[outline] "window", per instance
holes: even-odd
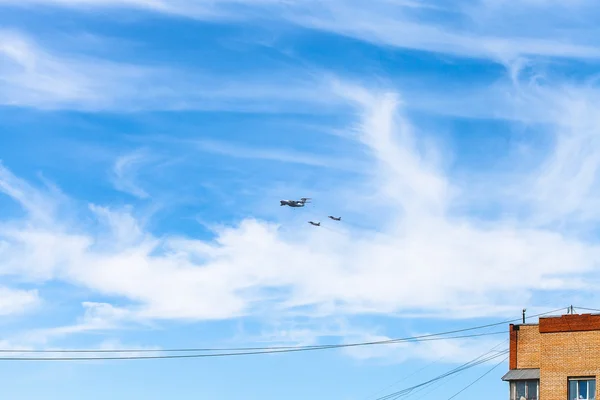
[[[569,381],[569,400],[596,400],[596,382],[595,378],[570,378]]]
[[[524,381],[513,381],[510,386],[511,396],[510,395],[511,400],[522,400],[523,397],[526,400],[538,400],[539,392],[539,380],[526,380]]]

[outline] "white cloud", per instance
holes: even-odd
[[[0,55],[4,60],[0,69],[1,82],[0,91],[0,103],[7,105],[49,108],[64,106],[76,108],[106,108],[114,98],[125,97],[131,89],[142,82],[146,82],[157,75],[157,71],[132,65],[112,63],[107,61],[87,59],[83,57],[57,55],[47,51],[39,46],[30,38],[21,33],[14,31],[0,30]]]
[[[494,334],[489,336],[446,338],[429,338],[425,337],[420,341],[409,341],[362,346],[352,346],[340,348],[341,353],[361,361],[377,361],[387,363],[400,363],[416,359],[431,361],[438,363],[461,363],[469,361],[483,354],[493,355],[504,350],[509,346],[505,333],[497,334],[505,329],[504,325],[480,330],[454,334],[449,336],[461,336]],[[244,335],[243,340],[247,342],[258,343],[264,342],[274,346],[314,346],[325,342],[332,343],[339,339],[339,343],[343,345],[350,345],[358,343],[365,343],[386,342],[399,337],[416,337],[430,335],[430,332],[412,332],[397,334],[395,338],[387,336],[381,327],[367,327],[350,323],[344,318],[332,318],[318,319],[312,318],[304,323],[296,321],[273,321],[268,329],[261,332],[260,336],[255,337]]]
[[[343,84],[337,94],[359,101],[355,103],[361,118],[356,137],[372,154],[371,182],[375,192],[336,201],[341,210],[345,200],[365,201],[374,210],[390,210],[381,235],[366,235],[343,223],[324,229],[302,226],[291,229],[249,218],[236,226],[219,228],[213,241],[156,236],[147,231],[128,211],[96,206],[92,208],[104,224],[85,225],[85,221],[58,223],[52,228],[37,225],[30,220],[14,221],[0,232],[0,238],[6,243],[0,257],[0,273],[47,280],[57,280],[84,287],[94,292],[126,299],[129,303],[123,306],[138,319],[218,319],[265,312],[293,315],[300,313],[325,316],[370,312],[381,313],[445,312],[472,317],[511,307],[517,310],[536,305],[535,291],[576,287],[578,291],[593,294],[596,288],[581,278],[598,276],[594,270],[600,259],[599,247],[554,231],[539,229],[508,220],[489,226],[449,214],[448,206],[462,191],[451,189],[453,184],[428,151],[423,151],[415,127],[400,113],[398,96],[351,89]],[[25,206],[36,209],[17,194],[18,180],[6,172],[0,183],[6,193]],[[363,209],[367,218],[371,210]]]
[[[0,316],[3,316],[16,314],[20,314],[33,309],[39,305],[41,301],[37,290],[18,290],[0,286]]]
[[[84,313],[75,324],[46,328],[38,328],[25,332],[21,333],[11,341],[25,344],[28,346],[44,346],[53,341],[71,335],[92,332],[106,332],[118,329],[122,329],[132,322],[140,322],[132,312],[124,308],[120,308],[107,303],[87,302],[83,302]]]
[[[598,95],[584,88],[564,92],[562,112],[556,115],[558,124],[553,151],[532,179],[530,196],[534,204],[541,214],[538,219],[543,222],[576,222],[580,223],[597,221],[600,216],[597,205],[600,192],[600,177],[598,173],[600,166],[600,119],[595,111],[600,103]],[[552,203],[546,200],[553,199]]]
[[[133,8],[200,19],[236,21],[268,16],[278,20],[284,20],[303,27],[331,32],[374,43],[468,57],[489,58],[506,64],[522,56],[534,55],[573,58],[600,58],[600,48],[593,40],[577,32],[577,27],[571,21],[591,23],[599,8],[589,1],[570,2],[569,6],[548,1],[532,1],[512,3],[510,7],[502,6],[503,1],[456,2],[452,8],[441,2],[424,3],[409,1],[376,0],[368,3],[352,0],[335,0],[326,2],[305,0],[223,0],[208,2],[201,2],[186,0],[170,1],[114,0],[31,0],[28,4],[40,4],[88,9],[101,7],[116,8]],[[552,22],[571,23],[569,30],[555,28]],[[0,4],[24,4],[15,0],[1,0]],[[578,18],[565,21],[565,11]],[[415,10],[428,11],[434,14],[415,13]],[[530,29],[534,23],[538,30]]]
[[[426,159],[427,154],[420,153],[416,146],[416,138],[411,125],[397,110],[401,103],[395,94],[388,93],[375,97],[371,95],[365,96],[364,91],[357,87],[340,86],[340,94],[344,97],[357,100],[359,106],[364,108],[362,122],[358,129],[358,138],[372,153],[376,159],[377,166],[380,170],[376,176],[386,178],[378,182],[381,189],[380,195],[402,206],[406,217],[414,216],[419,218],[424,210],[428,213],[435,214],[444,212],[445,203],[451,200],[451,188],[447,179],[443,177],[437,166],[433,164]]]
[[[478,200],[511,203],[512,211],[519,208],[528,210],[521,216],[532,226],[560,225],[564,228],[590,226],[600,217],[596,206],[600,192],[598,172],[600,165],[600,148],[597,109],[600,104],[600,95],[594,78],[579,83],[536,74],[530,79],[522,78],[515,72],[511,84],[503,83],[486,89],[478,94],[470,93],[457,94],[454,104],[442,95],[436,100],[429,101],[434,95],[422,102],[428,110],[448,115],[476,118],[496,118],[510,120],[517,127],[533,133],[543,139],[542,144],[532,142],[522,147],[520,153],[503,156],[512,158],[512,162],[502,171],[492,171],[496,185],[486,184],[484,197]],[[479,176],[489,181],[492,177],[485,171]],[[527,138],[523,136],[513,135],[518,140]]]
[[[269,346],[317,346],[323,344],[337,343],[349,346],[338,348],[339,352],[358,361],[397,364],[417,360],[433,361],[437,364],[457,364],[466,362],[478,357],[494,356],[508,348],[508,340],[504,331],[505,326],[492,327],[480,330],[449,335],[445,338],[439,337],[424,337],[432,333],[415,331],[398,334],[393,338],[383,333],[384,329],[380,326],[366,326],[351,323],[345,318],[311,318],[303,322],[292,320],[267,319],[265,325],[259,335],[249,335],[247,331],[230,341],[257,344],[265,343]],[[353,345],[359,343],[368,343],[387,342],[400,337],[418,337],[423,336],[423,340],[363,345]],[[486,336],[464,337],[470,335],[488,335]],[[497,363],[499,359],[486,362]]]
[[[362,361],[377,361],[388,363],[401,363],[417,359],[439,363],[459,364],[468,362],[484,354],[494,356],[508,348],[508,341],[497,337],[490,338],[466,338],[442,340],[434,340],[415,342],[405,342],[381,345],[350,347],[343,349],[347,355]],[[347,343],[374,342],[385,341],[393,339],[384,335],[366,334],[359,337],[354,337]],[[487,362],[492,363],[498,363],[501,357]]]
[[[74,348],[66,348],[55,346],[49,346],[37,347],[44,344],[44,342],[39,341],[37,337],[25,335],[27,337],[19,337],[14,340],[6,340],[0,341],[0,347],[2,350],[2,357],[36,358],[45,358],[49,359],[66,357],[81,358],[102,358],[109,357],[114,358],[145,357],[161,355],[161,348],[157,346],[150,346],[128,345],[122,343],[117,339],[108,339],[103,341],[96,345],[86,347],[84,352],[73,352]],[[38,350],[42,350],[45,352],[34,352]]]
[[[116,7],[135,8],[153,10],[159,12],[169,12],[172,8],[168,6],[168,3],[160,0],[28,0],[24,1],[0,0],[0,4],[11,5],[16,5],[22,7],[27,7],[44,5],[65,6],[72,7],[83,10],[92,8],[103,7]]]
[[[331,168],[355,172],[363,172],[366,166],[356,159],[341,159],[325,154],[319,156],[312,154],[299,152],[290,150],[271,148],[255,148],[232,144],[229,142],[224,142],[204,139],[200,139],[189,143],[195,145],[200,151],[209,152],[231,157],[240,158],[266,160],[287,163],[318,167]]]
[[[148,161],[148,156],[141,152],[135,152],[119,157],[113,166],[113,182],[116,189],[133,195],[140,198],[148,198],[149,194],[136,183],[136,177],[138,170],[144,163]]]
[[[46,5],[64,7],[71,7],[81,10],[92,10],[100,8],[127,8],[145,10],[170,14],[181,16],[188,16],[192,15],[197,18],[221,18],[229,14],[226,7],[233,5],[242,5],[257,6],[274,4],[275,5],[290,3],[286,0],[224,0],[210,1],[170,0],[28,0],[24,1],[10,0],[0,0],[0,4],[13,5],[22,7]]]
[[[291,19],[298,24],[315,29],[324,30],[374,43],[459,56],[491,59],[506,63],[522,55],[532,55],[574,58],[599,58],[600,50],[594,46],[567,42],[559,39],[553,40],[525,36],[519,37],[517,33],[498,35],[489,34],[482,30],[473,30],[463,33],[442,25],[436,25],[410,18],[400,10],[382,6],[365,8],[354,4],[341,1],[332,3],[328,7],[313,9],[310,14],[295,14]]]
[[[56,202],[57,199],[46,196],[26,182],[16,177],[4,166],[0,159],[0,193],[4,193],[17,201],[32,220],[38,223],[46,223],[52,220],[52,215],[55,213],[58,206]]]
[[[241,81],[194,70],[190,71],[115,62],[79,54],[72,54],[47,48],[21,32],[0,29],[0,82],[0,105],[31,107],[44,109],[109,110],[127,112],[143,110],[188,110],[192,109],[215,110],[249,110],[271,112],[292,107],[299,113],[307,107],[315,111],[315,104],[324,107],[332,106],[332,98],[319,93],[322,83],[300,73],[296,79],[277,75],[274,71],[270,72],[268,83],[261,75]],[[227,78],[228,83],[223,85],[223,78]]]

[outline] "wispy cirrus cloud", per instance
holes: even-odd
[[[131,63],[111,61],[78,53],[74,54],[45,47],[39,44],[34,38],[17,30],[0,30],[0,57],[5,61],[0,66],[0,104],[7,106],[30,107],[50,110],[67,109],[90,111],[110,111],[129,112],[155,110],[222,110],[275,112],[292,109],[298,112],[336,106],[332,98],[318,91],[324,89],[323,82],[308,74],[292,79],[282,76],[279,80],[271,73],[268,83],[262,75],[240,81],[229,80],[227,84],[220,83],[224,77],[195,70],[185,70],[168,67],[153,67]]]
[[[148,155],[142,152],[138,151],[119,157],[114,164],[112,177],[115,187],[119,190],[133,195],[139,198],[148,198],[149,194],[144,189],[140,187],[136,181],[137,172],[148,160]]]
[[[3,164],[0,159],[0,191],[6,194],[17,201],[28,215],[31,220],[37,223],[47,223],[51,221],[53,216],[59,207],[59,198],[55,196],[48,197],[45,193],[35,188],[28,183],[14,176]]]
[[[599,119],[594,111],[600,104],[600,98],[598,94],[585,89],[565,91],[562,98],[563,110],[557,117],[557,121],[554,150],[532,178],[532,190],[530,196],[535,208],[539,211],[541,220],[550,223],[580,223],[597,221],[600,216],[595,205],[600,197],[600,143]],[[545,202],[550,198],[555,198],[553,202]]]
[[[198,150],[204,152],[208,152],[235,158],[264,160],[269,161],[317,167],[340,169],[355,172],[359,172],[364,171],[365,166],[360,160],[352,159],[339,159],[338,157],[324,154],[320,156],[310,153],[304,154],[293,150],[272,148],[255,148],[233,144],[230,142],[198,139],[193,142]]]
[[[231,17],[231,12],[230,7],[241,6],[246,6],[283,5],[290,2],[278,0],[220,0],[208,2],[196,2],[188,0],[78,0],[32,0],[25,3],[12,0],[0,0],[0,5],[2,4],[22,7],[39,6],[47,6],[70,7],[81,10],[92,10],[100,8],[127,8],[152,11],[170,14],[178,16],[193,16],[197,18],[223,18],[227,16]]]
[[[30,106],[44,108],[66,107],[77,108],[104,108],[115,98],[126,96],[127,90],[143,81],[150,80],[156,73],[151,70],[130,65],[112,63],[104,60],[91,60],[76,56],[71,57],[54,54],[38,46],[33,39],[19,32],[3,30],[0,34],[0,54],[5,60],[0,68],[1,83],[0,102],[5,105],[18,106]]]
[[[526,306],[530,314],[573,303],[598,301],[600,248],[591,232],[597,219],[599,153],[596,110],[600,102],[593,68],[600,55],[593,29],[599,7],[592,1],[561,2],[530,0],[509,4],[502,0],[439,2],[393,0],[320,2],[291,0],[223,1],[0,0],[0,10],[31,10],[34,20],[40,7],[68,7],[85,13],[85,34],[70,31],[44,37],[13,30],[0,30],[0,105],[49,110],[83,110],[95,113],[59,113],[62,119],[94,126],[93,140],[121,150],[98,175],[135,198],[108,193],[96,198],[107,182],[75,188],[73,176],[48,166],[47,173],[59,179],[69,197],[36,184],[18,159],[0,166],[0,193],[26,211],[21,215],[0,214],[0,315],[17,316],[46,303],[56,307],[54,285],[64,286],[75,308],[60,303],[61,311],[83,314],[74,321],[44,321],[51,326],[17,334],[5,346],[50,346],[73,335],[93,334],[127,336],[126,331],[175,321],[248,320],[260,335],[241,335],[228,342],[302,344],[363,341],[422,334],[449,320],[512,317]],[[496,344],[486,339],[423,342],[348,351],[344,354],[359,360],[397,363],[420,359],[452,363],[467,361]],[[229,36],[219,37],[220,43],[187,40],[188,28],[196,34],[204,27],[203,21],[235,22],[248,37],[235,51],[270,53],[247,69],[243,57],[231,59]],[[169,32],[172,43],[134,38],[147,27],[141,22],[149,13],[124,13],[128,18],[108,27],[86,23],[110,10],[116,15],[128,8],[166,15],[151,21]],[[511,139],[523,138],[523,153],[490,154],[470,142],[475,135],[494,136],[494,126]],[[278,206],[277,198],[303,196],[315,197],[309,208],[297,210]],[[150,223],[141,209],[121,203],[141,199],[144,206],[170,208]],[[78,134],[77,141],[90,141],[89,136],[40,127],[36,137]],[[179,168],[157,170],[156,159],[176,155]],[[470,148],[454,155],[444,141],[449,130],[459,144]],[[255,28],[271,40],[259,50],[251,45]],[[228,116],[194,112],[221,110],[269,114]],[[314,133],[325,124],[340,135],[324,139]],[[132,137],[147,151],[125,152]],[[10,282],[40,283],[36,292]],[[121,40],[134,45],[141,52],[123,51]],[[314,39],[337,47],[312,49]],[[118,24],[118,33],[105,42],[103,35]],[[99,348],[122,348],[120,342],[107,341]],[[305,223],[312,218],[323,219],[319,229]],[[532,132],[545,139],[543,147],[529,137]],[[296,137],[302,123],[312,132]],[[195,219],[206,221],[206,230],[193,225]],[[336,111],[332,119],[310,118]],[[573,71],[581,59],[587,70]],[[327,219],[328,214],[341,216],[339,223]],[[125,113],[164,110],[176,113]],[[52,113],[23,112],[46,118]],[[197,19],[179,27],[182,18]],[[163,132],[164,142],[150,140]]]
[[[489,59],[507,63],[521,56],[539,56],[592,59],[597,59],[600,55],[600,50],[597,46],[562,40],[549,40],[548,36],[538,37],[525,34],[520,35],[518,31],[510,35],[488,32],[484,29],[475,28],[459,30],[449,25],[431,24],[405,14],[401,8],[392,7],[384,2],[379,2],[368,9],[351,2],[334,2],[321,9],[314,10],[309,14],[298,14],[290,18],[297,24],[311,28],[348,36],[374,43],[456,56]],[[459,21],[465,17],[458,16]]]
[[[272,19],[283,20],[301,27],[335,33],[378,44],[458,56],[490,59],[504,63],[510,63],[522,56],[537,56],[582,59],[598,59],[600,55],[600,44],[585,37],[556,8],[566,11],[580,23],[587,21],[591,23],[600,10],[593,2],[579,1],[567,6],[551,2],[529,1],[502,7],[502,1],[456,2],[450,7],[442,2],[435,2],[426,5],[422,2],[378,0],[368,4],[356,1],[338,0],[327,2],[288,0],[222,0],[208,3],[183,0],[174,2],[129,0],[124,2],[109,0],[84,1],[80,0],[35,0],[36,4],[84,9],[107,8],[134,8],[206,20],[259,20]],[[551,22],[569,24],[569,30],[555,28]],[[2,0],[6,4],[19,4],[13,0]],[[531,29],[531,24],[535,24],[537,30]]]
[[[0,67],[0,104],[45,109],[68,109],[90,111],[112,111],[127,112],[161,110],[178,111],[195,110],[210,111],[227,110],[231,111],[272,113],[283,112],[301,112],[322,113],[340,111],[344,105],[331,91],[332,73],[327,71],[299,69],[289,71],[292,75],[270,71],[269,76],[257,76],[241,81],[226,79],[228,83],[222,83],[226,77],[200,71],[152,67],[140,64],[112,61],[42,46],[38,41],[20,31],[2,30],[0,34],[0,54],[7,62]],[[460,87],[446,87],[444,82],[436,89],[431,87],[431,82],[419,83],[413,79],[399,80],[407,97],[412,100],[406,106],[412,110],[421,110],[441,115],[475,118],[505,119],[526,122],[553,122],[551,115],[561,107],[559,91],[538,86],[518,87],[515,75],[527,65],[527,59],[517,55],[506,58],[511,80],[502,79],[486,88]],[[461,46],[450,45],[453,50]],[[544,77],[536,74],[532,79]]]
[[[267,310],[274,314],[349,315],[366,313],[451,312],[457,315],[466,310],[469,317],[488,312],[533,302],[535,291],[559,290],[576,287],[579,291],[592,293],[596,289],[578,278],[595,276],[595,268],[600,260],[600,248],[556,230],[544,229],[507,219],[490,226],[451,214],[449,206],[462,191],[451,190],[452,180],[421,145],[412,123],[401,113],[401,104],[395,94],[372,92],[350,85],[341,85],[336,93],[354,103],[359,116],[357,138],[372,156],[371,172],[367,179],[374,192],[345,199],[337,198],[336,205],[362,198],[371,209],[382,207],[390,211],[379,235],[366,235],[355,227],[343,224],[288,229],[276,224],[249,218],[236,225],[216,228],[214,240],[189,239],[184,241],[168,236],[155,235],[137,222],[130,211],[93,206],[91,217],[108,223],[64,225],[51,229],[31,225],[30,220],[13,221],[12,228],[0,231],[3,242],[1,273],[62,281],[102,294],[129,299],[126,309],[139,319],[212,319],[233,318]],[[21,202],[12,186],[19,179],[5,172],[4,192]]]

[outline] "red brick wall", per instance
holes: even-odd
[[[542,334],[540,358],[541,362],[540,375],[541,382],[540,389],[540,399],[549,400],[563,400],[567,399],[569,377],[576,377],[595,376],[597,381],[597,388],[600,388],[599,380],[600,376],[600,331],[584,331],[580,332],[548,333]]]
[[[517,369],[536,368],[540,368],[540,345],[541,337],[538,325],[520,325],[517,334]]]
[[[540,333],[553,333],[564,332],[587,331],[591,331],[600,330],[600,315],[583,314],[581,315],[565,315],[558,317],[540,318],[539,323],[539,327]]]
[[[511,326],[510,335],[510,368],[540,368],[540,399],[547,400],[568,400],[568,377],[580,377],[595,376],[597,381],[597,390],[600,390],[600,315],[583,314],[585,315],[566,315],[555,318],[540,318],[539,325],[523,325],[516,327]],[[596,393],[597,398],[600,398],[600,393]]]
[[[517,331],[514,324],[510,324],[509,327],[510,342],[509,343],[509,369],[512,370],[517,369]]]

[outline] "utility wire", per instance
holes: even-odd
[[[150,352],[155,353],[160,352],[164,353],[171,352],[199,352],[222,351],[233,351],[237,352],[246,351],[294,350],[313,350],[334,348],[376,345],[401,343],[406,342],[418,342],[467,338],[505,334],[507,333],[504,331],[464,335],[444,337],[424,337],[428,335],[403,338],[374,342],[367,342],[344,344],[315,345],[311,346],[287,346],[259,347],[218,348],[188,348],[166,349],[116,349],[112,350],[106,349],[84,349],[46,350],[24,349],[20,350],[16,349],[0,349],[0,353],[131,353]],[[442,335],[445,333],[435,334]]]
[[[435,364],[437,364],[443,359],[447,357],[447,355],[443,355],[442,357],[429,363],[423,367],[415,371],[404,377],[397,380],[393,383],[388,385],[367,397],[369,398],[373,397],[398,384],[413,376],[422,371]],[[484,354],[484,355],[494,350],[508,341],[509,340],[505,340],[497,345],[488,352]],[[440,386],[436,386],[433,390],[434,390]],[[489,331],[491,328],[486,329]],[[425,389],[426,387],[421,388]],[[430,393],[430,391],[426,393]],[[411,394],[409,397],[413,395]]]
[[[516,319],[503,321],[474,327],[423,335],[377,341],[342,344],[317,345],[309,346],[284,346],[262,347],[217,348],[190,348],[158,350],[146,349],[97,350],[87,349],[78,350],[74,349],[56,350],[7,349],[0,349],[0,353],[122,353],[159,352],[203,352],[216,351],[237,352],[242,351],[247,353],[236,353],[233,355],[254,354],[261,354],[265,352],[289,352],[354,347],[397,343],[415,341],[438,340],[443,340],[455,338],[463,338],[489,335],[488,333],[484,334],[477,334],[434,339],[434,337],[465,332],[507,324],[513,322],[522,320],[518,318]],[[554,313],[563,309],[563,308],[550,311],[529,316],[527,319]],[[220,354],[207,355],[208,356],[225,356]],[[0,361],[9,359],[0,357]],[[179,356],[169,356],[169,358],[181,357]],[[495,332],[491,334],[499,334],[502,332]],[[116,359],[124,359],[124,357],[120,357]],[[50,358],[43,358],[46,360]]]
[[[431,383],[436,382],[445,378],[452,375],[462,372],[462,371],[498,358],[507,354],[510,350],[505,350],[495,355],[482,358],[480,356],[475,359],[437,377],[431,379],[427,381],[405,389],[387,395],[376,399],[377,400],[394,400],[407,395],[414,391],[414,390],[424,386],[430,385]]]
[[[475,380],[454,395],[447,399],[450,400],[454,398],[477,382],[490,373],[499,366],[506,361],[510,357],[506,357],[499,363],[494,366]]]
[[[421,391],[428,388],[428,386],[433,386],[430,390],[427,391],[421,394],[422,397],[424,397],[435,391],[441,387],[448,383],[448,381],[452,380],[456,378],[466,370],[464,369],[459,372],[455,374],[450,377],[445,381],[440,381],[435,387],[432,382],[430,385],[425,386],[418,389],[413,393],[408,394],[406,397],[407,398],[411,397]],[[474,360],[472,362],[477,360],[485,356],[494,352],[499,347],[507,343],[508,339],[500,343],[495,346],[486,353],[485,353]]]
[[[578,309],[588,311],[600,312],[600,309],[589,308],[579,307],[575,307],[573,308]]]
[[[386,390],[398,384],[399,383],[404,381],[414,375],[439,362],[444,358],[447,357],[444,355],[438,359],[431,362],[417,370],[405,376],[391,384],[379,390],[368,397],[369,398]]]
[[[275,350],[271,349],[267,350],[206,354],[170,355],[142,356],[116,356],[108,357],[104,356],[96,357],[0,357],[0,361],[74,361],[81,360],[85,361],[106,360],[130,360],[153,359],[195,358],[218,357],[223,357],[249,355],[284,353],[297,352],[335,348],[340,348],[353,346],[368,345],[365,343],[358,343],[354,344],[338,345],[290,348]],[[417,341],[445,340],[464,337],[483,336],[481,335],[473,335],[457,336],[445,338],[427,338]],[[160,350],[153,350],[145,349],[143,350],[154,352],[165,352]],[[36,352],[61,352],[59,351],[50,351],[40,350]],[[111,350],[101,350],[97,352],[111,352]],[[495,332],[494,334],[506,333],[504,332]],[[14,349],[9,352],[17,352]],[[94,352],[94,350],[88,350],[88,352]],[[412,339],[405,342],[414,341]],[[386,343],[391,345],[391,342]],[[35,353],[35,350],[30,351]],[[392,343],[399,343],[398,341]]]
[[[222,349],[230,352],[210,354],[189,354],[167,355],[143,356],[122,356],[118,357],[114,356],[110,357],[103,356],[95,357],[0,357],[0,361],[90,361],[115,360],[168,359],[199,358],[216,357],[227,357],[249,355],[268,354],[298,352],[339,348],[347,348],[352,347],[415,341],[438,340],[443,340],[452,338],[435,338],[433,337],[475,330],[505,324],[519,320],[517,319],[490,324],[433,334],[371,342],[365,342],[346,344],[329,345],[286,347],[277,349],[273,347],[255,351],[249,351],[253,348],[238,348],[237,352],[231,352],[231,349]],[[176,350],[201,351],[216,351],[216,349],[174,349]],[[556,312],[557,310],[551,311],[530,316],[531,318]],[[12,353],[21,352],[14,349],[3,350]],[[153,350],[143,349],[147,351],[158,352],[167,352],[164,350]],[[102,352],[97,350],[89,350],[86,352]],[[129,350],[126,352],[139,352],[139,350]],[[36,352],[51,352],[46,350],[39,350]],[[70,352],[82,352],[77,350],[70,350]],[[115,352],[110,350],[105,352]]]
[[[408,398],[429,387],[438,382],[442,383],[425,393],[427,394],[439,388],[445,384],[444,379],[450,377],[450,380],[456,377],[465,371],[471,368],[487,362],[506,354],[508,350],[501,351],[501,352],[491,350],[462,365],[426,382],[395,393],[390,394],[391,398],[384,400],[395,400],[401,397]],[[495,352],[497,354],[490,355]],[[498,345],[493,347],[495,348],[499,346]],[[422,397],[425,394],[421,394]]]
[[[449,376],[461,373],[465,370],[469,369],[497,358],[507,354],[508,350],[497,355],[488,357],[477,362],[460,368],[458,368],[438,377],[434,378],[429,381],[414,386],[391,394],[387,396],[382,397],[376,400],[395,400],[401,397],[405,397],[412,394],[415,389],[419,389],[430,385],[435,382],[439,381]]]
[[[450,400],[453,399],[460,394],[490,373],[500,365],[505,362],[508,358],[509,357],[506,357],[499,363],[494,366],[479,377],[468,385],[466,386],[458,392],[446,400]],[[574,308],[583,310],[600,312],[600,309],[595,309],[580,307],[573,307],[572,309]],[[576,343],[580,350],[579,344],[578,342]],[[570,323],[569,325],[569,329],[571,330]],[[568,320],[567,323],[568,325]]]
[[[479,364],[480,362],[475,363],[471,366],[468,365],[489,353],[499,345],[495,345],[488,353],[485,353],[470,362],[463,365],[459,367],[455,370],[453,370],[446,374],[438,377],[426,382],[404,390],[392,393],[386,396],[381,397],[375,400],[392,400],[397,399],[402,396],[410,395],[415,389],[423,388],[422,389],[448,376],[459,373],[466,369]],[[562,310],[564,308],[560,308],[555,310],[543,313],[536,314],[526,317],[526,319],[537,317],[554,313]],[[512,322],[520,321],[522,319],[514,319],[516,320],[506,321],[500,324],[504,324]],[[494,326],[497,324],[490,324],[488,325],[478,327],[478,329]],[[483,362],[489,361],[487,359],[482,361]],[[504,354],[508,353],[508,350],[503,353]],[[495,356],[491,359],[499,357]]]

